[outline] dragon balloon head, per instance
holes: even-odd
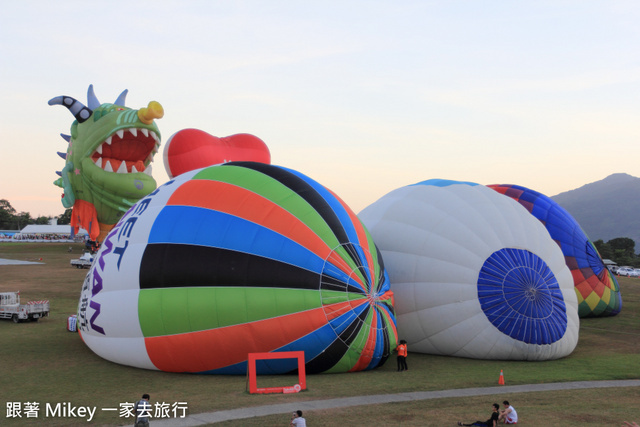
[[[154,191],[157,185],[151,174],[151,163],[160,146],[160,132],[154,120],[164,116],[163,106],[153,100],[148,106],[137,110],[125,107],[126,89],[113,104],[101,104],[95,95],[92,84],[88,90],[88,106],[69,96],[59,96],[50,100],[48,104],[66,106],[76,119],[72,124],[70,135],[60,135],[69,143],[66,153],[58,153],[66,162],[58,180],[53,183],[65,190],[61,201],[65,208],[73,208],[71,224],[77,232],[80,227],[85,228],[93,240],[101,241],[127,210],[139,200]]]

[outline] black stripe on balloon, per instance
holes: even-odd
[[[367,273],[366,275],[367,269],[363,265],[356,249],[354,245],[350,242],[342,245],[342,247],[346,250],[349,255],[356,263],[357,268],[362,272],[362,276],[364,280],[364,285],[367,290],[372,288],[370,281],[371,279]]]
[[[379,277],[375,278],[376,282],[375,287],[376,292],[380,291],[384,283],[384,276],[385,268],[382,255],[376,244],[375,246],[378,264],[379,266]],[[375,275],[375,271],[371,273]]]
[[[313,207],[314,210],[320,215],[330,228],[340,243],[345,246],[348,252],[359,267],[362,266],[360,258],[349,239],[340,220],[326,200],[308,183],[303,179],[296,175],[282,168],[268,164],[253,162],[230,162],[224,165],[242,167],[254,170],[272,178],[285,186],[297,194]]]
[[[175,244],[148,244],[143,254],[140,269],[140,289],[188,287],[223,286],[264,287],[303,289],[318,290],[320,278],[319,274],[280,261],[241,252],[218,248]]]
[[[333,277],[325,275],[322,275],[322,279],[321,288],[323,290],[337,291],[357,293],[365,295],[365,292],[359,287],[351,285],[348,285],[341,281]]]
[[[351,323],[320,355],[305,364],[305,368],[306,372],[312,374],[320,373],[328,370],[337,364],[348,351],[351,344],[357,336],[363,325],[371,306],[367,306]]]
[[[378,329],[378,333],[382,335],[383,339],[383,353],[377,363],[373,368],[377,368],[383,366],[388,359],[390,354],[389,347],[390,349],[389,332],[389,327],[381,329]],[[376,308],[377,313],[380,319],[384,319],[382,312],[383,310]],[[382,322],[384,325],[384,320]]]

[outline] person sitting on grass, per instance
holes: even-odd
[[[517,424],[518,416],[516,410],[510,405],[508,401],[504,400],[503,404],[505,408],[501,413],[499,417],[505,424]]]
[[[499,418],[499,406],[496,402],[492,406],[492,411],[490,419],[486,421],[476,421],[470,424],[465,424],[461,422],[458,422],[458,426],[468,426],[491,427],[497,427]]]

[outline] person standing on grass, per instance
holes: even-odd
[[[408,370],[406,360],[408,352],[407,349],[407,344],[405,340],[401,340],[399,344],[396,349],[397,353],[398,353],[397,358],[397,371],[403,371]]]
[[[306,422],[305,418],[302,417],[302,411],[300,410],[296,410],[298,411],[293,412],[290,424],[290,427],[306,427]]]
[[[510,405],[508,401],[504,400],[503,404],[505,408],[501,413],[499,417],[500,420],[504,420],[505,425],[506,424],[516,424],[518,420],[518,416],[516,410]]]
[[[150,396],[146,393],[142,395],[142,399],[137,402],[134,407],[135,421],[135,427],[149,427],[149,421],[151,408],[151,404],[149,402]]]
[[[497,427],[499,418],[499,406],[496,402],[492,406],[492,411],[490,419],[486,421],[476,421],[470,424],[465,424],[461,422],[458,422],[458,426],[467,426],[490,427]]]

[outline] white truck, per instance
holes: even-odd
[[[71,266],[74,266],[79,269],[88,268],[90,268],[92,264],[94,258],[92,254],[89,252],[85,252],[80,258],[76,259],[70,261]]]
[[[38,301],[30,301],[25,304],[20,304],[20,292],[2,292],[0,295],[0,318],[11,319],[15,324],[23,320],[30,320],[37,321],[39,318],[48,316],[50,308],[48,300]]]

